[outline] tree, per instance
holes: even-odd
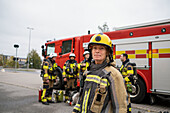
[[[0,54],[0,66],[3,66],[3,56],[4,55]]]
[[[15,61],[13,60],[14,58],[14,56],[10,56],[7,60],[5,66],[6,67],[14,68],[15,66]],[[19,67],[19,63],[17,61],[17,69]]]
[[[29,54],[29,67],[31,68],[40,69],[41,65],[42,62],[40,57],[36,51],[37,50],[32,49],[32,51],[27,55],[27,63],[28,61],[28,56]]]

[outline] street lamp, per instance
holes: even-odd
[[[19,48],[19,45],[18,44],[14,44],[14,48],[16,48],[16,52],[15,65],[15,70],[16,72],[17,62],[17,48]]]
[[[30,47],[31,35],[31,30],[34,30],[34,28],[27,27],[28,30],[29,28],[29,41],[28,54],[28,58],[27,69],[29,69],[29,59]]]

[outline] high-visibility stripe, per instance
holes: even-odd
[[[88,92],[86,90],[85,93],[82,106],[82,113],[87,113],[87,103],[89,98],[90,90],[92,89],[89,89]]]
[[[115,57],[117,56],[113,55],[113,59],[117,58]]]
[[[159,54],[152,54],[152,58],[159,58]]]
[[[122,54],[126,52],[124,51],[116,51],[116,55],[121,55]]]
[[[146,54],[142,54],[140,55],[136,55],[136,58],[147,58],[147,55]]]
[[[170,48],[165,48],[163,49],[159,49],[159,53],[170,53]]]
[[[135,54],[135,50],[129,50],[124,52],[127,54]]]
[[[152,53],[158,53],[158,49],[152,49]]]
[[[147,49],[139,50],[134,50],[120,51],[116,51],[116,55],[113,55],[113,58],[119,59],[122,53],[127,53],[129,58],[129,59],[144,58],[170,58],[169,53],[170,55],[170,48],[162,48],[160,49],[152,49],[152,51]]]
[[[146,54],[147,52],[147,50],[135,50],[135,53],[138,54]]]
[[[127,70],[127,74],[134,74],[134,71],[132,70]]]
[[[159,58],[170,58],[170,54],[159,54]]]
[[[76,104],[74,108],[75,109],[78,111],[80,111],[80,104]]]
[[[63,72],[64,77],[65,77],[66,73],[67,72]]]
[[[63,66],[63,69],[66,69],[66,66]]]
[[[48,76],[47,72],[45,75],[44,73],[44,78],[48,77]]]
[[[128,58],[133,59],[136,57],[135,54],[130,54],[129,53]]]
[[[43,69],[48,69],[48,66],[43,66]]]
[[[101,79],[99,76],[95,75],[87,75],[87,78],[84,80],[87,81],[94,82],[98,84],[106,86],[110,85],[107,79],[103,78],[105,79]]]

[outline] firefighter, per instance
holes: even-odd
[[[81,90],[83,88],[83,84],[86,77],[85,76],[82,76],[85,71],[89,67],[90,64],[89,57],[90,57],[90,54],[89,51],[86,51],[83,53],[84,60],[83,61],[81,61],[81,63],[78,64],[78,74],[80,74],[78,75],[80,80],[80,87],[81,87]],[[80,76],[79,76],[80,75]]]
[[[127,113],[131,113],[131,108],[130,95],[132,92],[133,77],[134,72],[133,67],[131,64],[129,58],[128,60],[128,55],[125,53],[121,55],[120,59],[122,63],[120,70],[120,72],[121,72],[123,77],[125,81],[125,85],[127,92],[128,96],[128,100]]]
[[[65,101],[69,100],[70,92],[71,88],[72,90],[77,88],[74,86],[76,86],[77,72],[78,74],[77,65],[77,61],[75,60],[75,56],[76,57],[74,53],[71,53],[69,56],[69,60],[66,61],[63,67],[63,74],[64,82],[66,82],[65,87],[66,92],[65,93]]]
[[[44,74],[43,85],[43,89],[42,100],[42,104],[49,105],[49,103],[53,103],[52,99],[53,85],[56,79],[56,76],[58,75],[54,74],[55,69],[57,68],[57,64],[55,62],[57,55],[56,53],[51,53],[50,55],[43,65]]]
[[[127,102],[126,98],[127,98],[126,90],[124,86],[123,77],[122,77],[120,72],[115,68],[114,67],[115,65],[113,61],[113,54],[112,56],[113,51],[112,47],[112,43],[110,39],[106,34],[100,33],[101,34],[97,34],[92,37],[88,46],[89,51],[91,56],[90,59],[94,58],[93,59],[89,67],[84,73],[86,77],[83,89],[83,93],[80,95],[78,103],[74,106],[73,113],[126,113],[127,111]]]

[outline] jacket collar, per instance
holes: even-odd
[[[121,63],[124,65],[130,61],[131,60],[127,59],[123,62]]]

